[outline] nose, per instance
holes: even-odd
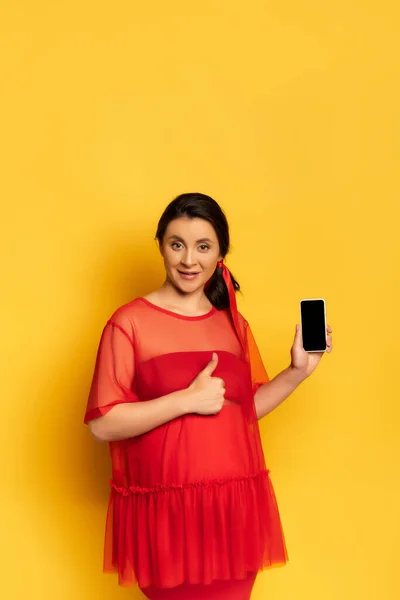
[[[194,252],[189,249],[188,248],[182,256],[181,261],[181,263],[186,267],[192,267],[197,264],[196,263]]]

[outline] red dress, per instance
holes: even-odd
[[[130,585],[138,582],[140,587],[150,589],[228,581],[242,580],[266,566],[286,563],[287,555],[276,500],[265,464],[254,405],[254,395],[259,386],[269,380],[247,322],[239,315],[245,349],[239,340],[229,311],[213,309],[207,314],[196,317],[183,316],[158,307],[143,298],[138,298],[116,311],[104,328],[84,422],[105,414],[118,403],[143,402],[186,388],[217,352],[220,361],[213,375],[224,379],[226,389],[225,403],[219,414],[210,416],[190,414],[177,418],[138,437],[110,443],[112,466],[111,492],[106,526],[104,568],[105,572],[118,572],[120,585]]]

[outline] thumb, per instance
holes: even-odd
[[[296,329],[294,341],[294,346],[298,347],[302,347],[302,332],[301,325],[297,324],[296,325]]]
[[[214,352],[211,360],[208,364],[203,371],[204,374],[210,376],[212,375],[218,364],[218,355]]]

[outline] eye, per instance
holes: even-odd
[[[201,246],[199,247],[201,251],[205,252],[209,250],[211,248],[207,245],[205,244],[201,244],[203,245],[199,245]]]
[[[172,248],[176,250],[179,250],[182,246],[183,245],[179,242],[173,242],[171,245]]]

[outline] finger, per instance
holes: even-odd
[[[213,375],[212,374],[215,370],[218,364],[218,355],[214,352],[212,356],[212,359],[208,364],[203,371],[203,373],[209,376]]]
[[[295,336],[293,345],[296,347],[302,347],[302,331],[301,326],[300,324],[296,324]]]
[[[328,324],[327,326],[327,331],[328,333],[332,333],[332,329]]]
[[[217,383],[217,391],[220,392],[225,393],[226,389],[224,380],[219,378],[213,378]]]

